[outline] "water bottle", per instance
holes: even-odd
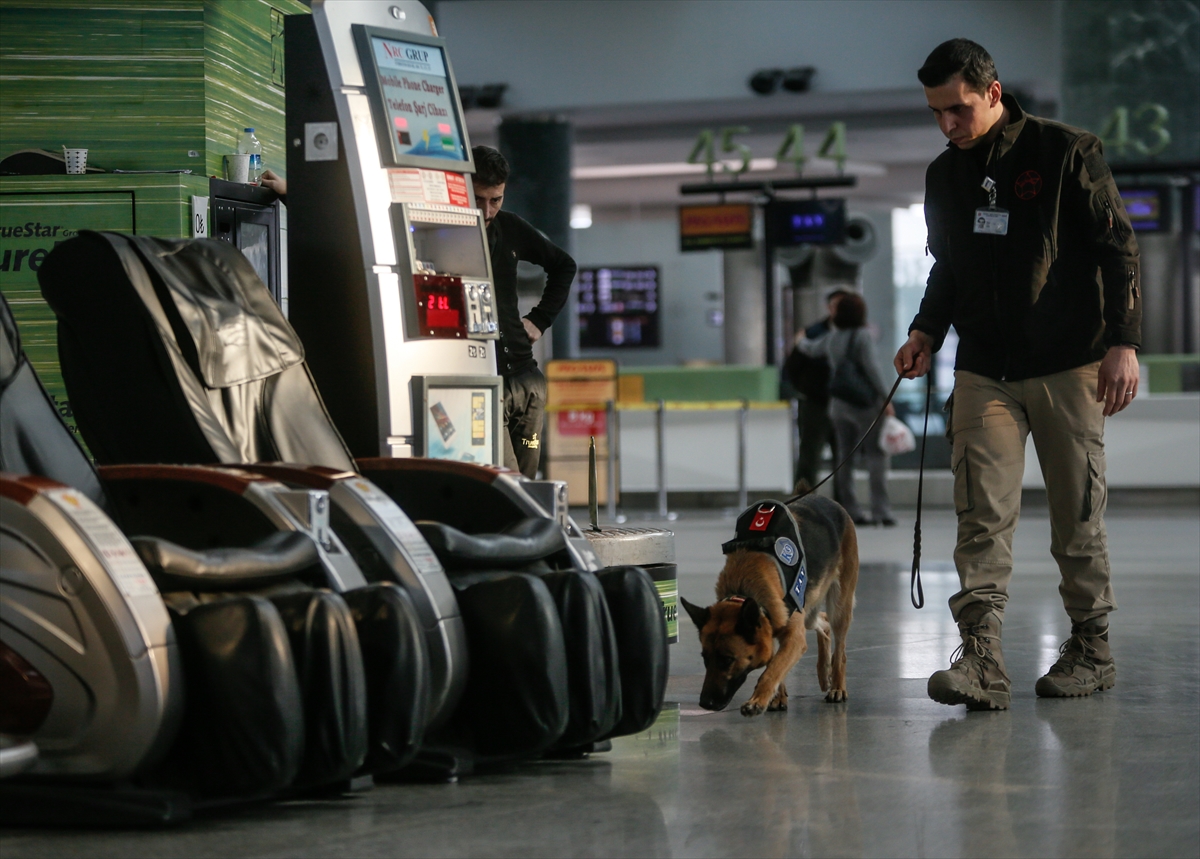
[[[237,146],[237,154],[250,154],[248,174],[248,182],[252,184],[259,184],[263,170],[262,157],[262,145],[255,135],[255,129],[251,127],[245,128]]]

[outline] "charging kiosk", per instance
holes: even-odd
[[[333,419],[356,457],[430,456],[491,465],[502,465],[502,382],[495,368],[498,321],[484,219],[474,205],[471,151],[449,55],[425,6],[412,0],[391,3],[372,0],[312,0],[312,14],[287,17],[285,34],[287,81],[286,110],[290,250],[289,319],[305,344],[306,358]]]

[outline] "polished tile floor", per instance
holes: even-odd
[[[0,832],[0,851],[6,859],[28,856],[598,856],[1198,856],[1200,847],[1200,513],[1195,508],[1110,510],[1108,521],[1120,610],[1112,618],[1112,642],[1119,668],[1117,688],[1087,700],[1041,701],[1033,693],[1033,681],[1052,662],[1069,627],[1058,601],[1045,512],[1027,511],[1016,536],[1017,569],[1005,629],[1005,652],[1014,687],[1011,711],[973,714],[925,698],[925,677],[944,665],[958,641],[944,602],[957,586],[952,569],[953,515],[927,511],[924,540],[926,608],[918,612],[908,604],[911,514],[895,530],[865,529],[860,541],[864,565],[849,643],[849,703],[828,706],[817,692],[812,650],[790,678],[791,711],[747,720],[735,708],[749,693],[749,683],[726,713],[708,714],[696,706],[702,672],[693,628],[682,620],[682,641],[673,647],[669,705],[653,729],[587,761],[535,764],[442,786],[384,786],[346,800],[266,806],[161,832]],[[719,544],[732,533],[732,517],[684,512],[676,522],[682,593],[695,602],[708,602],[719,566]]]

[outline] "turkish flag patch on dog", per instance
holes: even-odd
[[[774,505],[760,505],[752,522],[749,527],[749,531],[766,531],[768,527],[775,510]]]

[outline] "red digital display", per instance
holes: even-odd
[[[428,327],[433,328],[456,328],[459,326],[460,314],[458,310],[447,309],[430,307],[427,311],[426,318]]]
[[[426,336],[443,337],[462,337],[466,335],[464,317],[462,285],[459,278],[440,275],[419,274],[414,277],[420,318],[421,333]]]

